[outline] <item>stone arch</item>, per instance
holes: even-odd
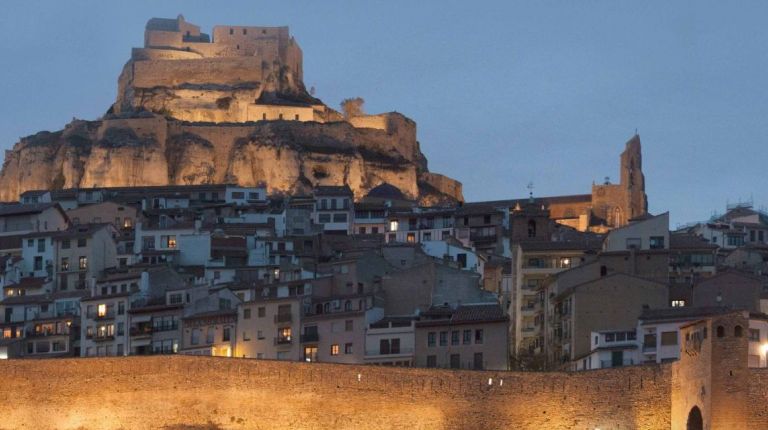
[[[695,406],[689,411],[686,428],[688,430],[703,430],[704,426],[703,425],[703,417],[701,411],[698,406]]]

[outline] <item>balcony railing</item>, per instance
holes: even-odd
[[[301,335],[301,342],[303,343],[314,342],[318,342],[319,340],[319,334],[317,333],[312,333],[308,334],[305,334]]]
[[[96,342],[105,341],[111,341],[115,339],[115,336],[113,335],[105,335],[101,336],[97,335],[96,336],[92,336],[91,339]]]
[[[99,314],[95,312],[87,313],[86,317],[90,319],[99,320],[109,319],[113,319],[115,316],[115,311],[113,310],[108,310],[107,312],[103,314]]]
[[[153,332],[153,327],[151,326],[142,326],[140,327],[131,327],[130,330],[130,335],[133,336],[150,336]]]
[[[274,339],[274,345],[288,345],[292,344],[293,341],[291,337],[277,337],[275,338]]]
[[[366,350],[365,353],[366,356],[389,355],[397,355],[412,354],[415,350],[412,348],[399,348],[396,350],[392,350],[390,347],[390,350],[383,352],[379,349],[370,350]]]
[[[601,360],[600,363],[601,368],[609,368],[616,367],[629,366],[634,365],[634,361],[631,359],[623,359],[620,363],[618,362],[614,363],[613,360]]]
[[[291,322],[292,320],[292,314],[288,313],[282,314],[279,313],[274,316],[274,322],[276,323]]]

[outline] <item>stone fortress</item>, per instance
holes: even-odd
[[[117,99],[104,117],[94,121],[76,120],[57,132],[42,132],[21,139],[6,155],[0,177],[0,201],[14,201],[26,190],[123,186],[234,183],[247,186],[266,183],[270,193],[301,193],[317,185],[349,185],[358,199],[383,182],[399,188],[405,196],[426,205],[453,203],[463,200],[461,183],[428,170],[426,157],[420,152],[414,121],[398,113],[345,117],[310,94],[304,86],[302,51],[286,27],[215,26],[211,37],[180,16],[175,19],[150,18],[146,26],[144,47],[134,48],[119,77]]]

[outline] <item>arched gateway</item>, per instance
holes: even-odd
[[[688,416],[687,423],[687,430],[703,430],[703,419],[701,411],[698,406],[694,406],[690,411]]]

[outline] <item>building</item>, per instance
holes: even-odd
[[[419,319],[415,325],[415,348],[414,357],[416,366],[436,368],[505,370],[509,370],[508,339],[508,329],[509,319],[499,305],[495,304],[467,305],[456,307],[434,307],[420,314]]]
[[[322,232],[330,234],[342,234],[346,235],[352,233],[354,210],[353,194],[351,189],[346,186],[319,186],[314,188],[313,193],[315,201],[314,223],[322,226]]]

